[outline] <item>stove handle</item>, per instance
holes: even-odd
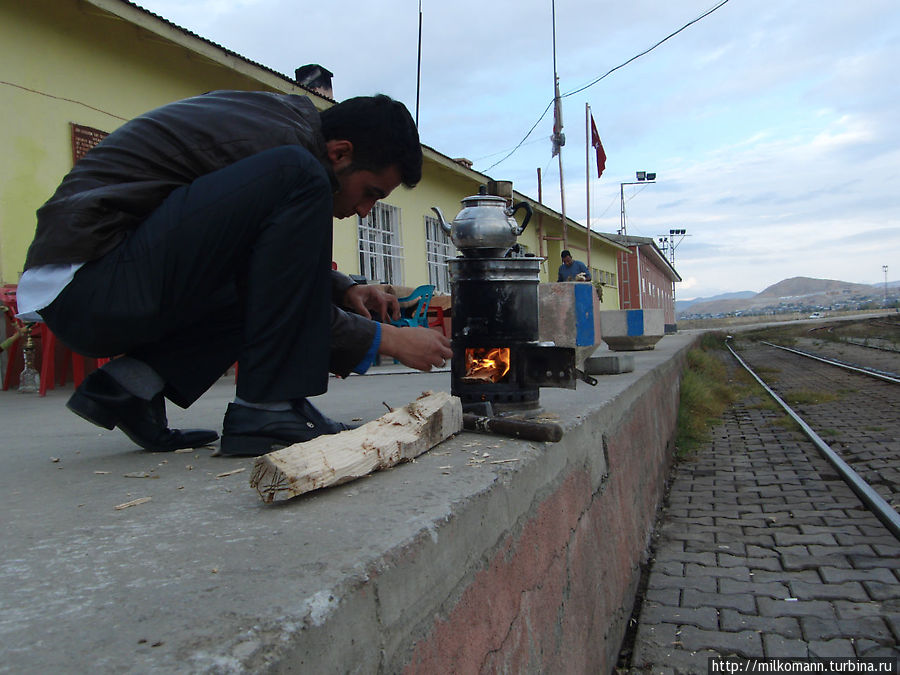
[[[577,377],[588,384],[592,386],[597,386],[598,380],[585,372],[581,370],[576,368],[575,372]]]
[[[528,202],[523,201],[516,204],[507,211],[507,215],[512,216],[520,209],[524,207],[526,214],[521,226],[514,231],[515,236],[520,236],[525,229],[533,214],[533,210],[531,206]]]

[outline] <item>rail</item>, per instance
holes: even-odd
[[[849,337],[841,338],[841,342],[852,345],[882,351],[895,353],[900,352],[900,348],[898,348],[891,342],[889,347],[888,345],[889,341],[885,339],[873,338],[866,338],[862,339]],[[873,344],[868,341],[869,339],[874,340],[878,339],[882,344]]]
[[[764,341],[760,343],[825,363],[831,365],[869,376],[896,384],[900,384],[900,379],[888,374],[872,369],[858,367],[838,361],[829,359],[816,355]]]
[[[726,340],[726,346],[737,361],[797,423],[823,456],[871,512],[875,515],[896,538],[900,541],[900,515],[864,480],[789,406],[748,366]],[[869,375],[876,375],[871,372],[849,367],[852,370]],[[779,346],[788,351],[799,353],[805,356],[809,355]],[[820,357],[812,357],[823,361]],[[845,364],[839,364],[846,368]],[[769,343],[764,343],[777,347]]]

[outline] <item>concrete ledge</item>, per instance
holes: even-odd
[[[590,357],[585,360],[585,372],[592,375],[610,375],[626,373],[634,371],[634,356],[631,354],[608,354],[606,355],[595,355]]]
[[[626,310],[606,310],[600,312],[600,323],[603,341],[614,351],[633,351],[652,350],[665,333],[664,326],[664,311],[660,309],[630,309]]]
[[[684,356],[695,335],[668,336],[655,350],[636,354],[634,371],[571,391],[543,389],[540,396],[546,413],[556,416],[567,432],[560,443],[540,444],[464,432],[407,465],[279,505],[263,505],[247,484],[251,459],[215,458],[206,450],[185,454],[150,454],[138,451],[121,435],[92,427],[63,410],[68,391],[53,390],[45,399],[9,392],[1,393],[6,467],[0,480],[3,550],[0,568],[0,639],[5,647],[0,672],[470,672],[475,671],[610,672],[615,662],[668,467]],[[369,420],[427,390],[449,389],[448,373],[378,375],[336,380],[317,404],[328,414],[346,420]],[[233,395],[233,381],[224,378],[189,411],[169,409],[172,425],[220,427],[225,404]],[[114,506],[145,495],[153,501],[118,511]],[[125,478],[136,471],[159,478]]]

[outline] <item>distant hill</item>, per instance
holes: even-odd
[[[756,293],[751,291],[736,292],[726,293],[708,297],[702,297],[689,300],[676,300],[676,312],[681,312],[698,303],[710,302],[719,300],[742,299],[754,297]]]
[[[778,282],[762,291],[755,297],[760,298],[787,298],[821,294],[836,293],[844,294],[851,293],[870,294],[873,286],[866,284],[860,284],[824,279],[817,279],[805,277],[795,277]]]
[[[740,312],[752,313],[768,311],[804,311],[809,307],[822,308],[839,307],[845,304],[880,299],[884,284],[867,285],[834,280],[803,277],[796,277],[778,282],[756,294],[744,292],[723,295],[708,299],[697,299],[685,307],[676,306],[677,316],[719,315]]]

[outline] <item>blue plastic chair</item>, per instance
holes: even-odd
[[[391,320],[392,324],[399,327],[412,327],[419,326],[428,327],[428,310],[435,288],[433,285],[423,285],[416,288],[410,295],[398,299],[401,304],[418,300],[414,308],[407,308],[405,312],[409,312],[409,315],[405,315],[396,320]],[[401,313],[404,312],[401,308]]]

